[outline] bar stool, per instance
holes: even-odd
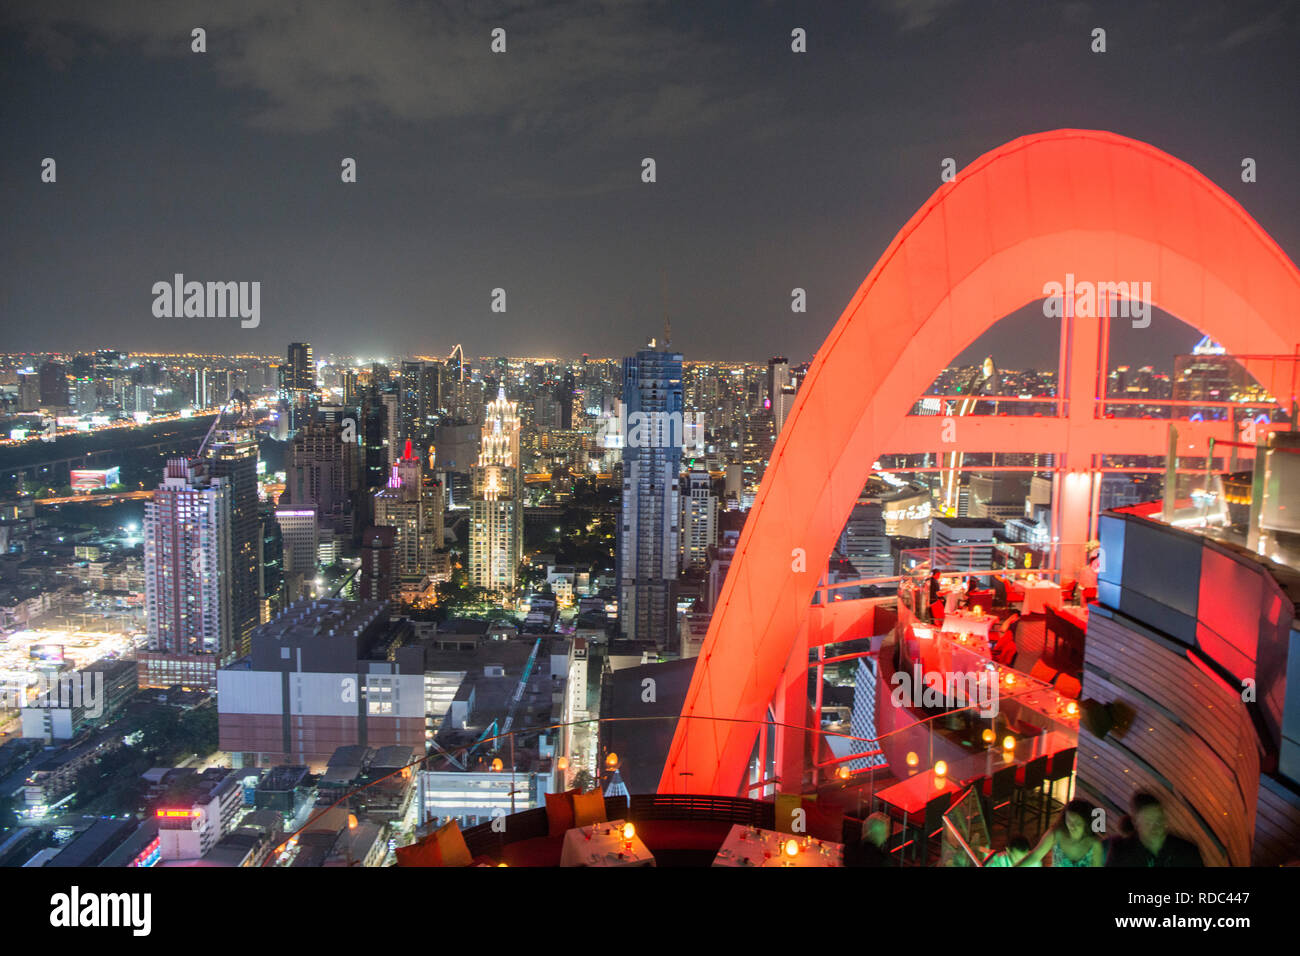
[[[1048,770],[1045,775],[1046,791],[1046,805],[1045,810],[1048,816],[1055,812],[1058,805],[1062,807],[1070,800],[1072,795],[1068,786],[1063,800],[1055,801],[1054,793],[1057,783],[1063,780],[1068,781],[1073,774],[1077,748],[1069,748],[1050,755]]]
[[[1019,802],[1019,827],[1023,833],[1029,793],[1033,792],[1041,798],[1041,790],[1045,781],[1049,757],[1045,755],[1034,759],[1019,769],[1016,776],[1017,794]],[[1035,816],[1041,816],[1042,807],[1041,800],[1035,812]]]
[[[985,777],[981,782],[981,796],[989,824],[991,836],[1000,815],[1005,829],[1010,836],[1013,799],[1015,795],[1016,779],[1018,768],[1012,764],[995,771],[990,777]]]
[[[943,793],[927,802],[924,815],[923,828],[914,843],[920,847],[920,851],[917,855],[922,865],[928,864],[930,839],[943,828],[943,816],[949,808],[951,798],[949,794]]]

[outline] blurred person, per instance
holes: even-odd
[[[876,867],[889,865],[891,861],[886,847],[892,828],[891,821],[886,814],[878,812],[871,814],[862,824],[862,838],[859,843],[846,845],[844,849],[844,866],[849,867]]]
[[[1204,865],[1199,849],[1193,842],[1169,833],[1165,810],[1157,797],[1146,791],[1138,791],[1133,797],[1130,805],[1133,834],[1117,840],[1110,850],[1106,865],[1114,867],[1200,867]]]

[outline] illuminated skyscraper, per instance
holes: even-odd
[[[440,377],[441,367],[437,362],[402,362],[400,386],[400,417],[401,437],[414,443],[417,456],[423,456],[432,440],[433,430],[437,420],[440,404]]]
[[[392,465],[387,486],[374,495],[374,522],[376,526],[394,528],[394,548],[399,576],[409,579],[422,578],[435,570],[435,555],[443,545],[443,498],[441,485],[436,482],[425,482],[423,474],[423,462],[416,454],[412,444],[408,439],[403,457]]]
[[[258,444],[252,428],[242,414],[228,427],[215,429],[203,452],[209,474],[214,478],[225,478],[230,487],[230,543],[231,555],[230,574],[222,584],[230,594],[234,645],[240,653],[247,653],[252,629],[260,622],[260,568],[262,538],[257,485]]]
[[[315,390],[316,386],[315,368],[311,343],[296,342],[289,345],[287,353],[287,361],[284,371],[284,386],[287,391],[296,392],[310,392]]]
[[[232,564],[232,480],[211,475],[206,462],[181,458],[168,461],[163,482],[144,509],[144,555],[148,645],[149,653],[141,654],[141,683],[156,686],[179,684],[215,686],[215,668],[234,656],[235,634],[232,590],[229,586]]]
[[[623,401],[627,415],[623,455],[623,495],[617,559],[620,588],[620,628],[626,637],[669,647],[675,640],[674,584],[678,573],[680,476],[683,447],[683,412],[682,354],[651,347],[623,360]]]
[[[469,574],[472,585],[497,591],[512,592],[517,585],[518,568],[523,554],[523,482],[519,464],[520,444],[520,423],[517,404],[506,399],[504,388],[499,388],[497,398],[486,407],[478,464],[471,468],[471,517],[469,547]]]
[[[712,481],[707,471],[691,471],[687,479],[686,493],[682,495],[682,559],[683,567],[703,568],[707,566],[709,548],[716,544],[718,499],[712,492]]]

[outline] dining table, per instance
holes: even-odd
[[[997,619],[991,614],[987,613],[976,614],[973,610],[960,609],[949,613],[945,614],[940,630],[945,633],[976,635],[987,640],[992,623]]]
[[[775,867],[779,866],[806,867],[842,867],[844,846],[840,843],[816,839],[810,836],[785,833],[741,824],[733,824],[714,859],[713,866],[724,867]],[[796,852],[791,856],[786,850],[792,840]]]
[[[656,866],[655,859],[637,834],[628,839],[623,835],[624,819],[569,829],[565,834],[560,861],[560,867],[602,866],[607,867]]]
[[[1041,579],[1036,581],[1021,581],[1020,585],[1024,592],[1024,598],[1021,605],[1021,614],[1042,614],[1046,605],[1058,606],[1061,602],[1061,588],[1059,584],[1050,580]]]
[[[892,809],[905,820],[923,815],[927,804],[936,797],[942,795],[954,795],[960,791],[958,784],[949,776],[938,778],[932,768],[914,773],[908,778],[876,792],[875,797]]]

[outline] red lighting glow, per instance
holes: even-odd
[[[910,451],[903,436],[930,451],[939,446],[939,416],[909,418],[910,409],[949,361],[998,320],[1044,297],[1044,283],[1072,275],[1150,282],[1150,305],[1179,317],[1236,354],[1281,354],[1293,352],[1295,315],[1300,314],[1300,270],[1239,204],[1195,169],[1147,144],[1101,131],[1059,130],[1016,139],[982,156],[937,191],[902,229],[870,272],[815,357],[791,410],[744,528],[684,702],[682,717],[679,723],[659,784],[660,792],[739,794],[757,737],[798,641],[807,641],[810,608],[819,578],[814,563],[830,554],[880,454]],[[1165,454],[1166,430],[1162,423],[1097,418],[1093,384],[1082,374],[1068,398],[1075,417],[971,419],[962,439],[1012,451],[1103,449],[1110,454]],[[1062,542],[1088,540],[1088,481],[1064,482]],[[1103,325],[1096,317],[1074,319],[1072,356],[1094,360]],[[808,567],[795,570],[792,554],[807,554]]]

